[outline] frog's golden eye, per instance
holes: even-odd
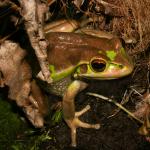
[[[90,61],[90,66],[93,71],[97,72],[101,72],[105,70],[106,66],[106,61],[103,61],[105,60],[98,58],[94,58],[96,59],[92,59],[91,63]]]

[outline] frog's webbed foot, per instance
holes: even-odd
[[[78,127],[89,128],[99,129],[100,128],[100,124],[91,124],[84,122],[79,119],[79,117],[85,113],[90,109],[90,105],[88,105],[80,111],[75,113],[75,117],[74,118],[69,120],[70,119],[66,120],[68,119],[65,120],[70,128],[71,130],[71,137],[72,141],[71,146],[76,147],[77,143],[76,145],[76,130]]]
[[[99,129],[100,128],[100,124],[91,124],[83,122],[79,119],[79,117],[90,109],[90,106],[88,105],[80,111],[79,112],[75,112],[75,110],[74,99],[78,92],[79,92],[87,87],[87,84],[81,81],[76,80],[76,81],[73,82],[68,88],[65,94],[64,93],[63,102],[63,112],[64,118],[69,127],[70,127],[71,131],[71,137],[72,141],[71,146],[76,146],[76,130],[78,127],[89,128]]]

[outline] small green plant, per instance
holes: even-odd
[[[56,110],[56,111],[52,117],[52,124],[54,125],[62,121],[63,116],[62,109],[58,109],[60,110]]]
[[[33,145],[30,149],[31,150],[40,150],[39,146],[44,142],[51,140],[53,140],[51,139],[53,138],[48,135],[50,131],[51,130],[47,131],[48,132],[45,131],[41,136],[40,134],[37,138],[36,136],[36,139]]]
[[[23,147],[22,143],[16,143],[18,144],[14,144],[11,146],[12,150],[22,150],[23,148]]]

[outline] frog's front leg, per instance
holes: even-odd
[[[100,128],[100,124],[90,124],[83,122],[79,120],[79,116],[80,116],[90,109],[90,106],[88,105],[80,111],[79,112],[75,112],[75,106],[74,101],[75,97],[78,93],[79,92],[86,88],[87,86],[87,84],[81,81],[77,80],[75,80],[68,88],[65,93],[63,99],[63,111],[64,119],[68,125],[71,129],[71,139],[72,141],[71,146],[76,146],[76,128],[80,127],[87,128],[91,128],[98,129]]]

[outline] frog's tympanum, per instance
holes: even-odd
[[[100,38],[88,35],[83,34],[59,32],[53,32],[51,33],[47,33],[46,37],[49,42],[48,57],[49,67],[52,80],[53,78],[53,83],[47,85],[47,90],[57,95],[62,96],[63,100],[63,113],[64,119],[71,130],[72,146],[76,146],[76,128],[80,127],[89,128],[99,129],[100,124],[89,124],[81,121],[78,116],[80,116],[90,109],[90,106],[88,105],[82,110],[78,112],[75,111],[75,107],[74,100],[77,94],[81,91],[86,88],[88,84],[86,83],[84,79],[95,80],[93,79],[100,80],[108,80],[122,77],[127,75],[131,73],[133,69],[133,65],[131,60],[123,47],[121,42],[119,38]]]

